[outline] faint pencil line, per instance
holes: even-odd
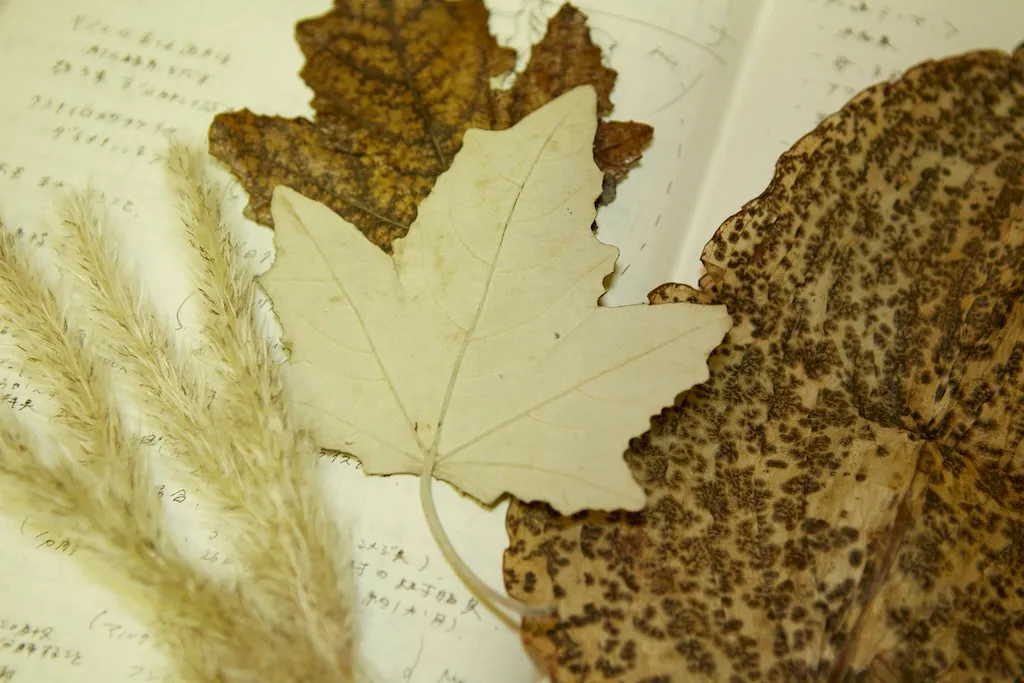
[[[579,4],[579,8],[589,15],[603,15],[619,19],[629,23],[640,25],[674,37],[704,52],[713,58],[721,65],[726,65],[726,60],[708,45],[682,33],[640,18],[630,16],[598,9]]]
[[[670,100],[654,110],[654,114],[673,106],[684,98],[702,79],[704,75],[704,70],[701,70],[695,78],[688,84],[684,82],[681,83],[682,87],[681,92]]]

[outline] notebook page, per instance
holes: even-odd
[[[824,116],[835,111],[861,89],[894,76],[920,62],[982,48],[1012,51],[1022,39],[1020,0],[888,0],[768,0],[744,57],[733,100],[718,138],[712,160],[700,183],[697,205],[674,217],[687,237],[677,253],[672,280],[694,284],[703,271],[699,258],[703,247],[723,221],[764,190],[772,176],[776,159]]]
[[[620,73],[612,96],[614,108],[610,119],[642,121],[655,127],[654,139],[639,164],[620,185],[614,202],[598,210],[598,238],[621,249],[615,276],[602,303],[616,305],[645,302],[648,291],[670,278],[684,237],[685,218],[698,203],[700,182],[722,130],[723,115],[735,91],[737,69],[762,6],[762,0],[647,0],[625,3],[620,0],[578,0],[572,3],[586,14],[594,41],[603,49],[607,63]],[[518,50],[524,63],[530,46],[545,32],[547,20],[562,6],[561,0],[492,0],[492,29],[499,41]]]
[[[330,0],[261,1],[257,12],[248,0],[9,0],[0,7],[0,205],[6,224],[46,241],[46,210],[59,190],[89,186],[103,193],[115,226],[126,234],[127,251],[145,273],[150,292],[168,318],[179,314],[191,291],[168,245],[180,230],[168,203],[158,155],[168,131],[202,144],[214,112],[245,107],[266,114],[307,115],[310,94],[297,75],[303,59],[293,39],[294,21],[326,11]],[[538,678],[515,632],[475,602],[435,549],[419,508],[415,477],[366,478],[352,459],[321,458],[341,516],[356,520],[353,537],[360,604],[360,626],[366,652],[383,681],[528,683]],[[35,524],[31,518],[0,517],[0,682],[41,683],[165,681],[166,665],[145,624],[135,619],[116,593],[85,577],[74,539]],[[461,556],[491,585],[501,587],[501,555],[506,545],[503,510],[486,511],[440,482],[435,486],[441,516]],[[155,492],[180,528],[188,531],[188,546],[196,561],[231,572],[231,560],[197,492],[167,480]],[[270,231],[252,225],[250,243],[256,258],[265,259],[271,248]],[[232,212],[239,215],[246,197],[235,187]]]

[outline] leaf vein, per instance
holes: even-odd
[[[437,430],[431,450],[434,456],[440,460],[440,456],[437,452],[443,430],[446,415],[465,355],[486,304],[509,225],[515,215],[526,184],[552,138],[572,112],[563,115],[562,119],[551,128],[526,173],[523,182],[518,184],[520,189],[504,223],[498,245],[473,319],[460,347],[453,369],[439,415]]]
[[[559,296],[552,300],[548,306],[533,317],[518,323],[512,327],[505,328],[485,336],[472,338],[471,343],[487,340],[502,335],[510,330],[522,327],[531,324],[545,315],[567,296],[574,291],[576,287],[592,273],[603,265],[603,261],[591,268],[577,279],[571,286],[566,288]]]
[[[374,359],[391,394],[402,413],[410,433],[416,441],[414,423],[409,414],[396,389],[393,381],[382,361],[377,350],[375,342],[366,325],[364,318],[342,282],[329,265],[328,270],[332,280],[348,301],[362,331],[366,338],[371,350],[371,354]],[[299,227],[307,236],[319,256],[325,263],[330,263],[318,242],[309,233],[305,225],[299,222]]]
[[[689,329],[656,346],[650,348],[596,374],[581,381],[576,385],[554,395],[532,406],[528,407],[519,413],[486,430],[477,436],[445,454],[437,454],[438,462],[441,462],[474,445],[478,442],[529,414],[533,411],[560,399],[579,389],[583,386],[663,348],[679,340],[679,339],[700,331],[718,321],[709,321],[701,325]]]

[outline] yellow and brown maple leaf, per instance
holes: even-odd
[[[383,249],[406,232],[415,217],[417,206],[429,193],[437,176],[447,170],[468,128],[504,129],[545,103],[576,86],[590,83],[597,90],[601,117],[611,112],[610,95],[617,73],[601,64],[601,51],[591,41],[584,14],[567,4],[552,18],[545,38],[533,48],[530,63],[508,91],[492,88],[492,78],[512,71],[516,53],[497,44],[488,29],[488,13],[481,0],[337,0],[335,8],[321,17],[300,22],[295,34],[307,61],[300,75],[313,91],[314,119],[261,116],[245,110],[217,115],[209,131],[210,153],[229,166],[251,197],[246,215],[271,228],[270,200],[273,188],[281,183],[325,204],[354,224]],[[595,159],[606,175],[605,201],[614,196],[614,187],[638,161],[654,131],[644,123],[601,121],[595,141]]]

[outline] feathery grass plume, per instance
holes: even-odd
[[[230,515],[232,539],[238,561],[250,570],[253,590],[261,594],[264,608],[281,620],[303,615],[298,624],[324,658],[354,652],[351,561],[336,530],[326,517],[314,446],[308,435],[293,425],[283,395],[278,367],[270,356],[270,345],[254,314],[255,277],[242,266],[227,228],[221,221],[216,188],[207,178],[201,155],[174,144],[169,153],[171,183],[179,197],[181,216],[199,265],[197,276],[208,319],[199,355],[176,349],[169,332],[160,326],[153,315],[141,315],[140,295],[123,276],[113,236],[106,232],[87,201],[76,201],[67,207],[69,269],[76,277],[90,322],[105,326],[100,340],[136,381],[134,398],[186,468],[182,471]]]
[[[204,360],[214,371],[211,381],[218,398],[211,406],[210,417],[216,420],[232,419],[237,433],[222,456],[242,462],[259,461],[259,471],[270,477],[268,481],[249,484],[262,491],[273,483],[281,495],[263,496],[249,504],[264,523],[259,536],[248,535],[246,542],[267,577],[290,576],[296,579],[288,583],[270,579],[264,589],[287,614],[302,608],[310,625],[319,625],[309,637],[326,649],[333,649],[344,634],[337,631],[336,617],[314,606],[345,604],[337,586],[353,581],[350,575],[339,577],[326,570],[339,566],[330,560],[339,556],[338,542],[313,507],[289,509],[312,501],[308,492],[318,480],[316,460],[308,455],[317,451],[309,435],[294,429],[285,401],[279,365],[270,357],[270,347],[255,314],[256,278],[243,259],[228,227],[223,222],[218,188],[209,179],[203,154],[178,144],[169,150],[171,177],[187,236],[199,257],[195,275],[203,307]],[[278,540],[275,548],[267,547],[268,538]],[[352,564],[343,562],[346,573]],[[352,613],[356,605],[346,605]],[[277,520],[289,522],[282,527]],[[231,487],[231,480],[221,485]]]
[[[53,294],[32,270],[14,235],[5,232],[0,235],[0,287],[2,291],[3,319],[18,332],[15,341],[22,356],[20,360],[30,374],[39,380],[54,393],[59,393],[59,403],[65,408],[59,417],[69,436],[79,440],[81,448],[90,461],[104,451],[107,439],[115,439],[120,432],[120,422],[102,382],[79,348],[63,342],[68,331],[57,301]]]
[[[252,657],[249,646],[268,652],[284,647],[309,650],[308,644],[278,635],[248,602],[244,592],[194,571],[167,533],[138,439],[124,435],[113,396],[79,340],[62,320],[56,299],[29,268],[10,234],[0,237],[0,307],[15,331],[27,371],[56,402],[57,456],[46,464],[39,454],[52,446],[43,447],[8,409],[0,412],[0,485],[4,485],[4,502],[18,500],[52,525],[74,535],[79,545],[106,559],[135,584],[148,603],[161,613],[159,638],[183,654],[178,664],[181,675],[192,681],[258,681],[270,670],[289,677],[295,672],[295,662]]]
[[[0,410],[0,488],[6,508],[20,504],[51,526],[75,537],[78,545],[109,563],[116,573],[108,578],[126,577],[147,606],[139,618],[145,620],[158,610],[161,618],[155,622],[157,639],[180,655],[171,661],[182,680],[198,683],[202,681],[244,682],[260,680],[261,672],[237,644],[252,642],[276,644],[264,621],[253,618],[253,608],[245,603],[244,595],[192,569],[168,535],[142,460],[130,457],[138,453],[128,443],[123,450],[110,450],[102,463],[94,461],[87,466],[75,466],[73,448],[49,467],[39,457],[40,445],[9,409]]]
[[[190,365],[168,331],[162,328],[125,272],[111,238],[85,198],[77,198],[67,207],[65,224],[70,230],[68,248],[58,254],[62,268],[78,282],[74,295],[85,305],[70,307],[43,285],[41,275],[30,271],[14,240],[6,236],[0,248],[0,306],[13,326],[26,369],[58,403],[54,440],[62,454],[53,463],[8,410],[0,421],[0,501],[19,500],[115,563],[122,573],[134,580],[152,609],[162,614],[155,636],[177,649],[179,672],[188,680],[233,682],[267,680],[342,682],[365,677],[355,654],[353,584],[347,550],[329,519],[315,473],[315,448],[303,431],[292,425],[266,337],[261,337],[252,310],[252,277],[236,266],[209,273],[203,282],[231,295],[209,310],[232,323],[230,340],[207,339],[202,357],[217,376],[234,378],[238,390],[214,393],[197,363]],[[138,435],[125,434],[109,376],[81,342],[83,333],[93,348],[110,353],[136,389],[129,394],[142,410],[144,421],[153,424],[210,493],[234,515],[235,550],[249,572],[236,585],[207,575],[189,563],[168,535]],[[222,237],[218,211],[185,215],[201,260],[232,264],[232,241]],[[215,194],[202,173],[179,180],[200,197],[211,199]],[[190,173],[196,169],[178,165],[176,171]],[[184,152],[176,148],[170,157],[181,159]],[[62,315],[62,304],[75,315]]]

